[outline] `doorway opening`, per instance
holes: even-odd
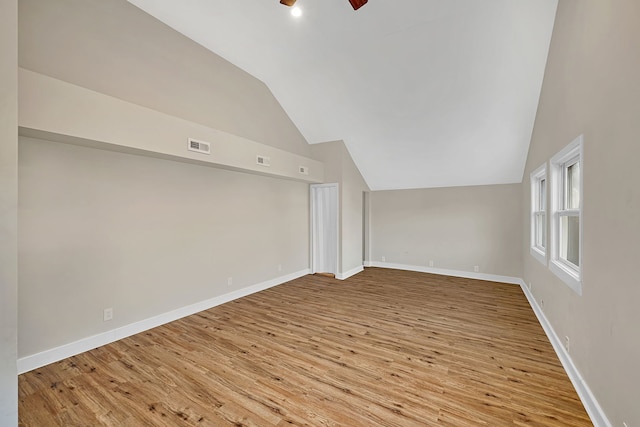
[[[337,275],[339,260],[338,262],[339,252],[338,248],[339,236],[339,218],[338,199],[339,191],[338,184],[319,184],[310,186],[311,214],[311,274],[317,274]]]

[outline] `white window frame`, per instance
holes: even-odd
[[[549,269],[566,284],[578,294],[582,295],[583,241],[583,224],[582,213],[584,204],[583,191],[584,173],[583,150],[583,136],[580,135],[550,160],[550,206],[551,212],[549,248],[550,252]],[[577,216],[579,220],[579,253],[578,266],[561,258],[560,253],[561,231],[560,222],[564,216]],[[576,209],[566,209],[565,204],[567,188],[567,183],[565,178],[567,167],[575,163],[576,161],[580,162],[580,207]]]
[[[547,178],[547,169],[545,163],[532,172],[530,176],[531,192],[531,207],[530,252],[533,257],[546,266],[547,262],[546,256],[547,252],[546,248],[550,245],[547,232],[548,217],[547,202],[547,196],[549,189],[549,182]],[[537,220],[541,215],[544,219],[544,225],[541,231],[544,235],[543,239],[546,243],[546,247],[538,244],[537,234],[539,230],[536,228]],[[545,181],[545,194],[541,195],[541,182]]]

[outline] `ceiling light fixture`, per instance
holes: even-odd
[[[354,10],[357,10],[364,5],[367,4],[368,0],[348,0],[352,6]],[[296,2],[296,0],[280,0],[280,3],[287,6],[292,7]],[[297,12],[298,14],[293,16],[300,16],[301,12]]]
[[[301,9],[298,7],[293,7],[291,10],[291,15],[295,17],[300,17],[302,14],[302,9]]]

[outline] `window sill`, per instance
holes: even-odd
[[[582,295],[582,289],[580,275],[574,271],[571,270],[558,261],[552,259],[549,263],[549,269],[560,279],[566,284],[575,292],[579,295]]]
[[[536,247],[530,247],[530,252],[532,256],[542,264],[546,266],[547,264],[546,253],[542,251]]]

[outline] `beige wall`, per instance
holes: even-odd
[[[636,0],[561,0],[523,185],[371,192],[372,261],[424,266],[472,272],[476,264],[482,273],[525,277],[538,301],[545,299],[544,310],[558,335],[571,338],[571,356],[613,424],[640,425],[640,370],[639,310],[640,290],[634,268],[640,239],[639,145],[640,5]],[[20,152],[20,356],[24,356],[287,273],[308,268],[308,187],[304,184],[132,155],[22,138]],[[22,67],[174,116],[292,152],[326,161],[326,182],[341,182],[341,273],[361,265],[362,241],[362,191],[368,190],[342,142],[309,146],[264,84],[121,0],[19,0],[19,60]],[[584,195],[583,297],[578,296],[529,255],[529,173],[578,135],[585,134]],[[16,169],[15,0],[0,0],[0,86],[1,90],[0,147],[1,300],[0,425],[16,424],[15,340],[16,336]],[[114,307],[115,319],[109,323],[102,322],[102,308]]]
[[[312,157],[324,163],[325,183],[339,183],[339,209],[340,215],[339,228],[339,275],[345,274],[363,266],[363,193],[370,191],[353,160],[343,141],[334,141],[311,145]]]
[[[537,302],[544,300],[544,311],[559,337],[570,336],[571,357],[614,426],[621,426],[624,421],[629,427],[640,425],[640,370],[637,365],[640,358],[640,311],[637,306],[640,299],[637,270],[640,235],[640,170],[638,166],[640,125],[640,3],[636,0],[560,0],[538,113],[526,168],[522,194],[524,229],[524,280],[531,283]],[[529,254],[529,245],[530,172],[545,162],[580,134],[584,134],[583,185],[583,295],[579,296]]]
[[[17,120],[17,0],[0,0],[0,425],[9,427],[17,425],[18,406],[17,395],[17,372],[16,363],[17,341],[17,192],[17,151],[18,147]]]
[[[323,164],[311,159],[166,114],[28,70],[19,69],[19,119],[20,133],[27,136],[86,144],[106,149],[148,154],[154,156],[217,166],[261,174],[288,178],[311,182],[323,182]],[[210,143],[210,155],[205,155],[188,150],[188,137]],[[270,167],[258,165],[256,159],[258,155],[270,157]],[[299,174],[300,165],[307,167],[308,174]]]
[[[308,184],[132,154],[20,137],[19,162],[20,234],[19,243],[19,357],[27,356],[220,295],[308,268],[309,229]],[[122,0],[21,0],[19,4],[19,63],[33,76],[50,76],[58,89],[68,82],[74,93],[88,88],[75,121],[59,117],[69,91],[53,94],[30,110],[25,99],[19,104],[33,115],[21,114],[21,119],[58,117],[49,126],[33,126],[39,130],[109,142],[127,140],[122,145],[135,146],[131,141],[169,145],[178,138],[167,138],[166,125],[174,130],[188,122],[189,132],[223,132],[300,155],[311,155],[307,143],[264,84]],[[114,307],[114,321],[102,322],[103,308]],[[246,144],[230,147],[236,139],[226,137],[224,149],[244,151]],[[111,111],[103,106],[117,104]]]
[[[23,357],[271,279],[308,269],[308,184],[134,155],[20,137],[19,158],[19,276],[19,356]],[[103,308],[113,307],[115,318],[110,322],[102,322]],[[232,287],[226,282],[232,276]]]
[[[430,259],[434,261],[434,268],[473,272],[476,265],[480,267],[479,273],[516,277],[521,277],[522,259],[518,251],[521,246],[521,185],[496,185],[494,186],[462,187],[430,189],[382,191],[371,193],[371,230],[372,262],[382,262],[382,256],[389,263],[428,267]]]
[[[168,27],[124,0],[19,0],[19,63],[21,67],[106,94],[168,114],[304,156],[308,156],[310,151],[307,143],[266,86],[260,81]]]
[[[369,191],[369,188],[346,148],[342,143],[342,192],[341,196],[342,214],[342,245],[343,249],[342,256],[342,272],[346,273],[362,266],[363,264],[363,193]]]

